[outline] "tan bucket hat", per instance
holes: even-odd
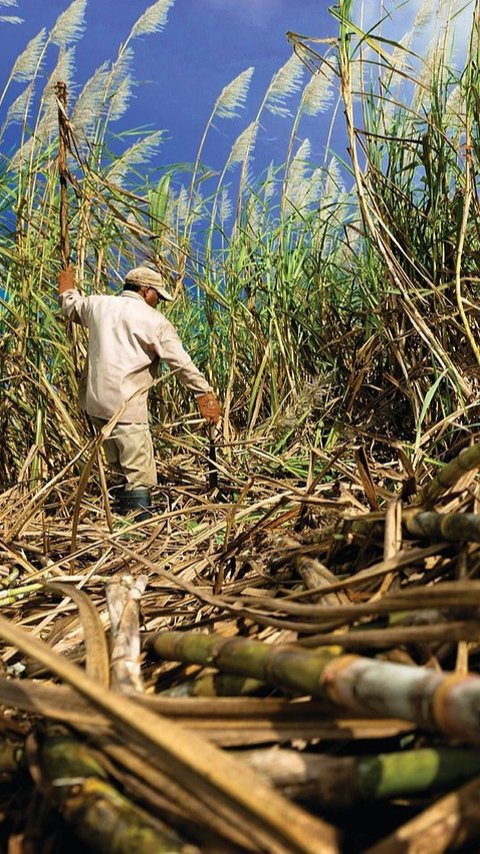
[[[140,266],[131,270],[126,274],[125,283],[132,284],[142,287],[150,287],[156,290],[160,298],[166,301],[172,301],[175,299],[164,286],[164,280],[162,276],[158,271],[146,266]]]

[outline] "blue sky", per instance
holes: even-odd
[[[329,13],[327,0],[176,0],[169,12],[164,32],[142,37],[135,42],[134,70],[138,85],[128,111],[118,126],[133,128],[147,125],[154,129],[164,129],[168,132],[161,150],[162,163],[190,162],[194,159],[203,128],[213,105],[222,88],[243,70],[255,66],[248,102],[240,118],[227,121],[217,120],[205,150],[205,159],[217,168],[221,167],[236,136],[254,116],[262,96],[273,74],[292,54],[285,34],[288,29],[310,36],[322,37],[336,34],[336,23]],[[82,84],[105,59],[114,59],[119,45],[126,37],[133,23],[150,4],[147,0],[89,0],[86,12],[86,31],[76,50],[76,80]],[[0,57],[0,81],[5,79],[17,56],[31,38],[44,26],[50,29],[59,15],[69,4],[69,0],[17,0],[17,8],[4,8],[1,12],[20,15],[25,22],[18,25],[2,24],[2,51]],[[262,168],[273,158],[278,162],[283,161],[289,128],[288,119],[271,119],[257,140],[256,167]],[[320,159],[325,135],[320,117],[313,128],[312,147]]]
[[[203,129],[216,99],[223,88],[238,74],[253,65],[255,69],[246,106],[239,117],[231,120],[216,119],[203,153],[204,163],[220,171],[235,139],[254,117],[262,97],[274,73],[291,55],[291,48],[285,36],[288,29],[310,37],[323,38],[337,35],[337,23],[329,12],[329,0],[174,0],[164,31],[135,39],[134,73],[137,83],[128,111],[112,130],[143,128],[167,131],[156,163],[163,166],[194,161]],[[80,88],[102,62],[115,59],[119,45],[124,41],[134,23],[154,0],[87,0],[85,33],[77,45],[75,79]],[[0,55],[0,88],[20,51],[44,27],[51,29],[59,15],[70,5],[71,0],[0,0],[0,13],[21,15],[25,22],[16,25],[0,24],[2,47]],[[421,8],[430,5],[434,11],[439,0],[358,0],[354,5],[358,19],[367,27],[372,26],[386,10],[395,10],[391,19],[386,18],[383,34],[397,40],[406,33]],[[255,148],[254,173],[259,174],[273,160],[280,165],[285,159],[292,121],[264,113]],[[311,142],[311,159],[316,163],[323,163],[330,118],[327,112],[312,119],[304,118],[299,130],[297,146],[308,136]],[[333,150],[342,158],[346,156],[342,114],[340,109],[333,134]],[[457,46],[461,57],[464,53],[462,35],[468,34],[468,26],[458,26]],[[14,83],[10,97],[0,109],[3,113],[24,84]],[[417,51],[427,46],[429,36],[428,27],[416,44]],[[56,50],[52,45],[45,73],[51,70]],[[464,13],[464,24],[471,13],[471,8]],[[465,4],[455,0],[459,7]]]

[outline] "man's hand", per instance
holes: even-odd
[[[61,270],[58,276],[58,291],[59,295],[63,294],[65,291],[70,290],[75,288],[74,265],[69,265],[65,270]]]
[[[213,424],[217,423],[221,415],[221,409],[220,404],[216,396],[213,392],[208,392],[201,395],[196,398],[197,403],[201,416]]]

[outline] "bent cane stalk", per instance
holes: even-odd
[[[354,655],[341,655],[338,646],[310,651],[295,645],[274,646],[258,641],[187,632],[170,631],[157,634],[150,641],[150,645],[157,655],[165,659],[212,665],[223,671],[249,676],[278,685],[292,691],[331,701],[340,708],[358,714],[390,716],[412,721],[424,728],[442,731],[445,735],[480,744],[480,717],[476,711],[480,702],[480,677],[470,674],[466,676],[438,673],[426,667],[415,667],[374,660]]]
[[[464,748],[427,748],[356,757],[352,756],[335,757],[303,751],[274,747],[239,752],[239,758],[291,797],[301,800],[317,800],[321,805],[336,809],[345,809],[356,803],[411,795],[458,785],[480,773],[480,752]]]
[[[26,753],[33,753],[34,767],[33,777],[39,790],[51,799],[85,844],[97,851],[114,854],[137,850],[151,854],[174,852],[197,854],[197,848],[185,844],[171,831],[166,829],[161,823],[118,791],[110,781],[99,757],[85,745],[66,735],[60,735],[47,732],[44,737],[38,739],[34,749]]]
[[[0,635],[8,642],[43,664],[74,687],[96,707],[101,709],[129,735],[142,745],[150,757],[194,797],[226,818],[234,841],[238,841],[239,836],[248,841],[253,850],[265,849],[280,854],[318,854],[338,851],[336,830],[324,821],[312,817],[288,802],[252,773],[238,773],[238,763],[201,738],[183,728],[140,707],[137,703],[121,694],[108,691],[90,678],[79,668],[55,653],[27,632],[0,616]]]
[[[458,480],[466,473],[480,466],[480,444],[477,443],[461,450],[458,455],[443,468],[438,473],[434,478],[425,485],[419,495],[419,503],[422,504],[430,505],[444,492],[449,488],[455,485]]]

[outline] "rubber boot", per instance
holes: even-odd
[[[143,521],[149,519],[152,515],[150,510],[151,504],[149,488],[138,488],[131,490],[122,492],[119,501],[119,511],[121,515],[125,515],[132,511],[136,511],[135,516],[136,521]]]

